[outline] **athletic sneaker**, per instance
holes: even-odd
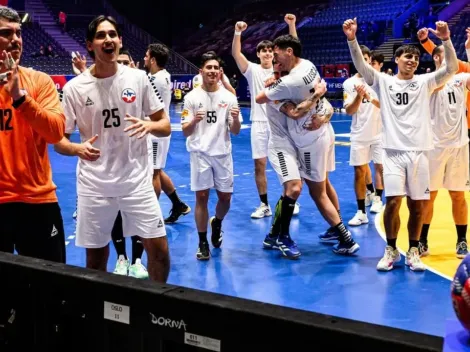
[[[210,258],[210,253],[209,246],[208,242],[200,242],[198,248],[196,255],[197,259],[200,260],[209,260]]]
[[[360,246],[352,239],[348,240],[350,241],[344,242],[339,242],[338,244],[334,245],[332,251],[336,254],[346,255],[350,255],[356,253],[360,248]]]
[[[428,244],[420,241],[418,245],[418,248],[420,256],[423,257],[428,256],[430,254],[428,246]]]
[[[372,204],[370,210],[371,213],[379,213],[381,212],[383,208],[383,204],[382,199],[378,196],[374,196],[372,202]]]
[[[268,233],[265,238],[263,242],[263,248],[266,249],[278,249],[277,240],[278,237],[270,237]]]
[[[136,259],[136,260],[135,264],[131,265],[129,268],[129,276],[132,277],[140,279],[148,279],[149,275],[147,270],[143,264],[141,263],[141,259]]]
[[[320,235],[319,234],[319,239],[324,242],[333,241],[338,241],[339,239],[339,235],[335,229],[334,227],[330,227],[326,232]]]
[[[456,250],[457,258],[463,259],[468,253],[468,250],[467,243],[464,241],[457,243]]]
[[[298,215],[300,211],[300,204],[297,202],[296,201],[294,208],[293,215]]]
[[[220,248],[221,245],[223,240],[222,235],[223,231],[221,230],[221,226],[214,224],[215,216],[214,216],[210,218],[211,232],[212,230],[211,237],[211,241],[214,248]]]
[[[371,192],[368,190],[367,189],[365,200],[365,206],[367,207],[371,206],[374,198],[376,194]]]
[[[386,246],[385,250],[384,255],[381,259],[377,265],[377,270],[382,271],[389,271],[393,269],[394,268],[394,264],[400,261],[401,260],[401,256],[398,250],[390,246]]]
[[[263,203],[261,203],[259,207],[251,214],[251,218],[260,219],[266,217],[272,216],[272,212],[270,206]]]
[[[405,264],[409,266],[411,270],[416,271],[424,271],[427,269],[426,268],[425,264],[421,261],[418,248],[414,247],[413,247],[406,253],[406,257]]]
[[[182,202],[181,203],[177,205],[172,207],[170,211],[170,215],[165,220],[164,218],[165,224],[172,224],[176,222],[181,216],[184,216],[190,213],[191,209],[186,203]]]
[[[129,260],[125,259],[124,255],[120,255],[118,259],[113,273],[119,275],[127,276],[128,275],[129,265]]]
[[[358,210],[354,217],[347,223],[351,226],[359,226],[364,224],[368,224],[369,222],[368,218],[366,213],[364,213],[360,210]]]
[[[301,254],[298,248],[296,243],[289,237],[291,236],[279,236],[279,237],[276,241],[276,243],[283,256],[288,258],[291,259],[295,259],[299,258]]]

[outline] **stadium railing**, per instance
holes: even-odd
[[[11,313],[10,322],[3,328],[18,338],[6,346],[0,346],[1,351],[39,350],[52,351],[114,351],[152,352],[163,351],[316,351],[358,348],[368,351],[442,351],[443,338],[299,310],[171,285],[151,282],[5,253],[0,253],[0,274],[2,278],[2,296],[0,308]]]

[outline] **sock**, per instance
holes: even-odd
[[[418,240],[409,240],[409,248],[408,252],[412,247],[418,248],[419,242]]]
[[[338,209],[337,211],[341,222],[343,222],[343,221],[340,210]]]
[[[378,189],[374,190],[376,191],[376,196],[380,197],[381,198],[382,198],[383,190],[384,189]]]
[[[457,241],[458,243],[462,242],[466,242],[467,225],[456,225],[457,235],[458,240]]]
[[[281,225],[280,234],[283,236],[290,236],[289,232],[290,224],[293,214],[296,201],[296,200],[293,199],[286,196],[285,196],[282,201],[281,206],[281,220],[280,218]]]
[[[170,194],[167,195],[170,200],[171,201],[173,206],[177,206],[182,203],[183,203],[179,198],[175,190]]]
[[[119,211],[117,217],[115,220],[112,230],[111,234],[113,243],[118,257],[121,255],[123,255],[127,261],[126,246],[126,242],[123,235],[122,219],[121,214]]]
[[[140,237],[136,236],[133,236],[132,239],[132,264],[135,264],[136,260],[137,259],[141,259],[144,251],[144,247]]]
[[[366,185],[367,189],[368,190],[372,193],[376,192],[375,191],[373,183],[369,184]]]
[[[334,227],[336,231],[339,235],[339,239],[340,243],[346,243],[351,241],[351,237],[347,229],[343,223],[344,222],[341,222]]]
[[[207,231],[203,232],[198,232],[199,240],[200,243],[204,242],[208,242],[207,239]]]
[[[396,238],[392,239],[387,238],[387,245],[391,247],[395,250],[396,248],[396,243],[397,239]]]
[[[358,210],[359,210],[363,212],[364,214],[366,213],[365,208],[365,199],[359,199],[357,200]]]
[[[420,240],[419,241],[424,244],[427,244],[428,232],[429,232],[430,224],[423,224],[420,236]]]
[[[279,236],[281,228],[281,220],[280,222],[281,216],[281,206],[283,198],[283,196],[281,196],[277,203],[275,208],[273,220],[269,235],[270,238],[276,238]]]
[[[263,204],[268,205],[268,199],[267,194],[261,194],[263,195],[259,195],[260,199]]]

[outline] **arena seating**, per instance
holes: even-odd
[[[24,45],[21,65],[25,67],[29,67],[46,72],[50,74],[61,74],[72,73],[71,60],[70,56],[60,45],[55,39],[50,36],[36,23],[29,23],[23,26],[23,33],[22,31]],[[44,46],[52,45],[55,57],[45,57],[43,56],[35,57],[35,53],[37,53],[41,45]]]

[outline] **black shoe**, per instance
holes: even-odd
[[[210,253],[209,246],[208,242],[200,242],[198,248],[198,252],[197,250],[196,256],[198,260],[209,260],[210,258]]]
[[[175,206],[174,205],[170,211],[170,216],[164,220],[166,224],[170,224],[174,223],[182,216],[186,215],[190,213],[191,209],[188,205],[184,203],[180,203],[179,205]]]
[[[212,229],[211,237],[211,241],[214,248],[220,248],[223,239],[222,236],[221,223],[220,225],[215,223],[215,216],[214,216],[210,218],[211,231]]]

